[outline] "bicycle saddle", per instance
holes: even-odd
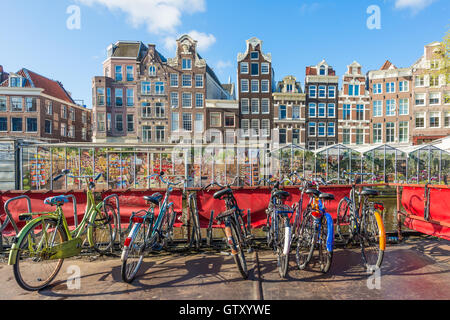
[[[226,189],[221,190],[215,193],[213,197],[216,199],[220,199],[222,196],[226,195],[230,195],[232,194],[232,190],[230,188],[226,188]]]
[[[377,196],[379,194],[378,191],[371,189],[364,189],[358,194],[365,196]]]
[[[325,193],[321,193],[319,196],[320,199],[327,200],[334,200],[335,198],[333,194]]]
[[[281,190],[277,190],[279,191],[274,192],[273,196],[278,198],[283,199],[288,198],[290,196],[289,192]]]
[[[307,189],[305,192],[306,194],[311,195],[316,197],[320,196],[321,192],[319,190],[310,188],[311,189]]]
[[[150,196],[146,196],[142,197],[145,198],[143,199],[154,204],[157,206],[159,205],[160,201],[161,201],[163,196],[159,193],[156,193]]]
[[[64,204],[69,202],[69,200],[66,196],[62,195],[58,196],[46,198],[44,201],[44,205],[45,204],[53,206],[61,206]]]

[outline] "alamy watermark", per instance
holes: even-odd
[[[81,270],[79,266],[77,265],[70,265],[67,269],[66,273],[70,275],[67,279],[67,289],[70,290],[79,290],[81,287]]]
[[[71,5],[67,7],[66,12],[69,16],[67,20],[66,21],[66,25],[69,30],[80,30],[81,28],[81,10],[79,6],[75,5]]]
[[[374,265],[372,265],[367,267],[367,272],[369,276],[367,280],[367,285],[368,289],[372,290],[374,289],[381,290],[381,270],[378,266]]]
[[[371,30],[377,29],[381,29],[381,10],[379,6],[377,5],[372,5],[368,7],[366,12],[370,15],[367,20],[366,24],[368,29]]]

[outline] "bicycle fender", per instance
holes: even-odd
[[[330,253],[331,252],[333,251],[334,241],[334,230],[333,219],[329,213],[325,213],[325,215],[327,222],[328,233],[327,236],[327,249]]]
[[[16,263],[17,255],[19,248],[19,244],[22,240],[27,232],[38,222],[43,220],[47,218],[52,219],[57,219],[57,216],[49,213],[38,217],[26,224],[15,238],[12,247],[11,247],[8,259],[8,265],[13,265]]]
[[[386,247],[386,235],[383,221],[381,215],[379,211],[375,211],[374,214],[379,227],[379,233],[380,241],[379,246],[380,244],[380,250],[384,251]]]

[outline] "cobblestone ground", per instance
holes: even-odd
[[[215,300],[244,300],[339,299],[400,299],[450,299],[450,242],[421,237],[407,239],[402,245],[391,245],[387,249],[381,270],[379,288],[369,289],[368,283],[373,285],[377,283],[371,280],[361,262],[361,256],[358,249],[336,249],[329,274],[323,276],[313,264],[308,270],[302,271],[298,270],[295,264],[295,254],[291,254],[291,262],[287,279],[280,279],[277,269],[275,257],[271,251],[259,250],[247,255],[250,274],[249,280],[242,280],[231,257],[217,252],[206,252],[198,254],[188,254],[182,253],[151,255],[146,258],[138,276],[133,284],[126,284],[121,281],[120,270],[121,265],[119,257],[84,257],[66,260],[53,285],[44,290],[31,293],[24,291],[16,284],[11,266],[6,265],[4,261],[0,263],[0,299],[24,299],[29,300],[44,299],[118,299],[122,300],[133,299],[167,300],[176,299]],[[80,289],[67,289],[68,270],[73,266],[78,266],[81,273]]]

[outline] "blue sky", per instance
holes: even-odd
[[[235,83],[237,52],[245,52],[245,40],[255,36],[263,40],[263,51],[271,53],[277,82],[287,75],[295,75],[303,86],[306,66],[314,65],[325,58],[341,77],[347,66],[355,60],[362,64],[364,72],[379,68],[387,58],[399,67],[411,66],[423,53],[423,46],[433,41],[439,41],[450,28],[450,2],[446,0],[283,0],[115,0],[1,0],[0,5],[1,27],[0,32],[0,64],[8,71],[15,71],[25,67],[63,83],[74,99],[83,99],[87,106],[91,107],[91,80],[94,75],[102,75],[102,63],[106,56],[106,46],[118,40],[138,40],[146,43],[155,43],[160,51],[168,58],[174,55],[174,39],[184,33],[189,33],[199,39],[200,53],[217,73],[222,82],[228,82],[229,76]],[[370,15],[366,12],[369,5],[377,5],[381,11],[381,29],[370,30],[365,23]],[[68,29],[67,21],[71,15],[67,13],[67,8],[73,4],[80,8],[80,29]]]

